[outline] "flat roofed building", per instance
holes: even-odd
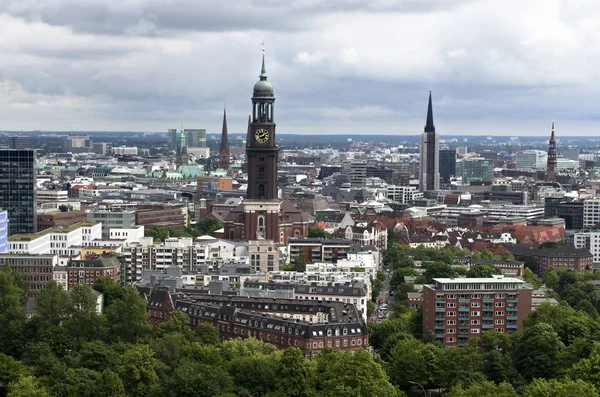
[[[436,341],[444,346],[463,346],[470,338],[481,338],[482,331],[491,330],[503,333],[512,333],[523,329],[522,319],[532,310],[532,290],[522,279],[500,276],[489,278],[437,278],[433,280],[435,284],[423,286],[423,334],[433,334]]]

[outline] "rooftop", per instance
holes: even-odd
[[[96,225],[98,223],[92,222],[81,222],[68,226],[58,226],[41,231],[36,233],[18,234],[9,237],[8,240],[10,242],[27,241],[31,241],[49,234],[58,233],[68,233],[82,227],[87,227]]]

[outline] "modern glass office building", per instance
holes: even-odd
[[[36,214],[36,166],[35,168],[37,154],[35,150],[28,149],[24,150],[0,150],[0,208],[8,211],[8,236],[20,233],[35,233],[37,229],[36,226],[37,219]]]

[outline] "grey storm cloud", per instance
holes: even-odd
[[[219,131],[222,108],[226,102],[232,131],[243,131],[253,84],[258,77],[261,53],[259,43],[265,39],[268,74],[277,95],[278,131],[298,133],[383,133],[414,134],[422,130],[428,90],[433,88],[436,125],[441,133],[546,134],[549,120],[563,117],[565,130],[585,124],[587,133],[594,133],[600,76],[600,29],[595,22],[600,16],[600,4],[593,0],[568,1],[552,0],[508,1],[480,0],[234,0],[0,0],[0,129],[96,129],[166,131],[183,115],[187,125],[207,128],[211,132]]]

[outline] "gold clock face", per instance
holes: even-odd
[[[256,141],[262,144],[266,143],[269,139],[269,132],[265,129],[258,129],[255,134],[255,137]]]

